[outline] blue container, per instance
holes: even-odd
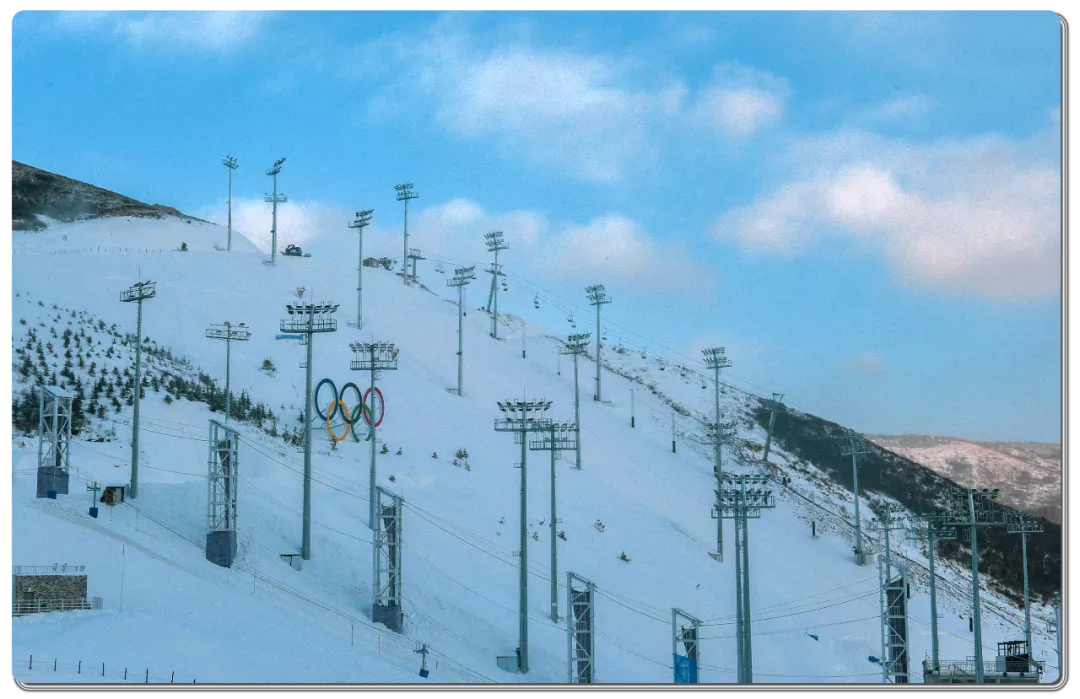
[[[426,669],[422,669],[419,671],[419,675],[423,678],[428,678],[430,672]]]
[[[50,499],[57,499],[57,491],[51,489],[47,491],[47,497]]]
[[[93,518],[97,518],[98,516],[98,508],[96,507],[91,507],[89,510],[89,515]]]

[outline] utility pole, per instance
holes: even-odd
[[[850,455],[852,459],[853,486],[855,513],[855,542],[854,551],[856,563],[860,565],[868,565],[873,559],[864,554],[862,543],[862,537],[860,515],[860,494],[858,486],[858,455],[871,453],[862,436],[851,436],[846,444],[841,445],[841,455],[846,456]]]
[[[749,561],[748,556],[748,519],[761,517],[761,509],[770,509],[776,506],[768,476],[726,475],[721,486],[715,492],[717,500],[717,516],[735,520],[735,536],[737,611],[737,681],[741,684],[753,684],[751,638]]]
[[[586,286],[586,294],[589,299],[590,305],[596,306],[597,321],[596,378],[596,389],[594,400],[598,401],[602,401],[601,383],[601,342],[602,336],[600,322],[600,314],[601,306],[611,302],[611,298],[605,292],[603,284]]]
[[[417,271],[416,264],[418,260],[422,260],[427,258],[422,257],[420,249],[416,248],[410,248],[408,251],[408,259],[412,261],[412,267],[413,271],[412,276],[413,281],[417,281]]]
[[[304,424],[304,471],[303,494],[303,522],[301,555],[303,560],[310,560],[311,556],[311,432],[313,393],[312,388],[312,351],[314,335],[320,333],[333,332],[337,331],[337,322],[332,316],[340,306],[332,303],[287,304],[286,309],[289,317],[281,320],[279,325],[281,333],[302,334],[307,348],[305,364],[306,378]]]
[[[499,409],[506,417],[495,420],[494,431],[515,432],[515,442],[521,445],[520,509],[519,596],[519,644],[516,655],[518,672],[525,675],[528,671],[528,618],[527,591],[528,579],[527,556],[527,492],[526,461],[529,432],[541,432],[550,431],[552,420],[544,415],[551,405],[551,401],[547,401],[542,400],[510,400],[505,402],[497,402]],[[505,668],[506,661],[501,661],[500,666]]]
[[[529,441],[529,450],[547,450],[551,452],[550,487],[550,552],[551,618],[553,623],[558,624],[557,535],[558,537],[557,523],[561,521],[557,519],[556,500],[556,474],[555,467],[558,451],[576,449],[576,424],[566,422],[558,423],[552,422],[548,432],[538,432],[537,437]]]
[[[773,393],[773,399],[769,402],[770,410],[770,416],[766,441],[764,448],[764,453],[762,461],[767,464],[775,423],[776,416],[778,409],[783,407],[783,400],[784,394],[778,393]]]
[[[561,353],[562,354],[572,355],[574,365],[574,395],[575,417],[574,421],[575,427],[575,469],[581,470],[580,412],[579,389],[578,357],[586,352],[588,344],[590,333],[570,334]]]
[[[137,328],[133,407],[131,473],[129,495],[133,500],[138,495],[139,431],[141,380],[142,311],[143,301],[156,296],[156,282],[150,281],[144,282],[140,281],[121,293],[120,302],[132,302],[137,303]]]
[[[701,621],[696,618],[677,608],[672,608],[672,642],[674,666],[674,676],[673,680],[674,684],[691,683],[698,683],[699,650]],[[679,653],[680,640],[685,646],[685,655]]]
[[[488,252],[494,252],[495,258],[490,270],[486,270],[492,277],[487,310],[493,312],[491,337],[498,340],[498,298],[499,277],[504,275],[498,262],[498,254],[500,250],[508,249],[508,245],[504,240],[502,231],[493,231],[484,235]]]
[[[287,197],[283,194],[279,195],[277,187],[277,175],[281,172],[282,166],[285,161],[285,156],[274,162],[272,167],[266,170],[266,175],[273,177],[273,186],[274,190],[272,195],[265,195],[264,200],[273,204],[272,213],[272,242],[271,257],[268,264],[273,267],[276,263],[277,237],[277,204],[287,202]]]
[[[381,394],[376,388],[375,383],[380,371],[398,369],[397,357],[399,352],[392,343],[381,342],[363,343],[354,342],[349,345],[354,354],[354,358],[349,367],[354,371],[370,371],[370,387],[362,402],[364,406],[360,412],[367,413],[366,419],[370,428],[369,509],[369,527],[373,530],[377,529],[376,514],[376,430],[381,421],[384,408],[381,402]],[[380,401],[376,406],[376,399]]]
[[[238,161],[230,155],[221,161],[229,170],[229,183],[228,190],[229,194],[228,201],[228,227],[227,250],[231,252],[232,224],[231,208],[232,200],[232,176],[233,172],[238,166]]]
[[[358,259],[358,285],[357,289],[358,295],[356,328],[360,330],[363,326],[362,321],[362,280],[363,258],[363,229],[370,224],[373,212],[373,209],[356,211],[354,222],[346,224],[349,228],[358,229],[359,248]]]
[[[952,488],[946,494],[945,526],[963,527],[968,530],[971,545],[972,595],[972,616],[974,645],[975,682],[981,685],[984,681],[984,674],[980,611],[980,595],[978,579],[978,567],[979,563],[977,533],[979,527],[1005,525],[1004,511],[995,502],[999,491],[995,489]]]
[[[737,423],[733,421],[719,422],[706,423],[706,438],[699,441],[708,446],[714,446],[717,459],[714,473],[717,480],[717,488],[721,488],[723,484],[722,455],[721,449],[723,444],[733,442],[736,432]],[[723,518],[714,510],[713,514],[717,521],[717,551],[709,553],[710,557],[719,562],[724,562],[723,539]]]
[[[474,266],[456,269],[453,278],[446,281],[447,286],[457,287],[459,299],[458,304],[458,378],[456,390],[448,389],[452,393],[463,396],[463,320],[464,308],[463,303],[465,286],[475,279]]]
[[[403,269],[402,275],[405,286],[409,286],[408,277],[408,227],[407,222],[408,200],[418,198],[418,193],[414,192],[412,183],[406,183],[393,186],[397,193],[396,197],[398,201],[404,201],[404,230],[403,257],[402,261]]]
[[[231,340],[246,341],[250,339],[251,334],[244,323],[235,326],[227,321],[220,325],[212,325],[206,329],[205,336],[210,339],[225,339],[227,351],[226,358],[225,416],[225,423],[227,426],[231,413],[230,407],[231,403],[230,373],[231,361]]]
[[[1006,512],[1006,525],[1008,533],[1021,535],[1021,539],[1024,589],[1025,637],[1026,649],[1030,660],[1033,655],[1033,650],[1031,636],[1031,628],[1027,540],[1030,533],[1044,532],[1044,525],[1032,516],[1024,513],[1016,512]]]
[[[945,517],[939,513],[923,515],[916,520],[908,531],[908,539],[926,541],[928,549],[928,564],[930,581],[931,631],[931,669],[934,674],[940,674],[938,622],[936,591],[935,552],[939,540],[953,540],[957,538],[957,531],[955,527],[950,527],[943,524]]]

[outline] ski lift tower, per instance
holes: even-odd
[[[672,608],[672,634],[674,679],[674,684],[693,683],[698,683],[700,629],[701,621],[696,618],[677,608]],[[679,642],[684,644],[686,654],[679,654]]]
[[[370,371],[370,386],[361,413],[367,413],[370,435],[369,502],[369,527],[374,530],[378,527],[376,520],[376,429],[381,422],[383,409],[381,402],[381,394],[376,387],[375,383],[382,370],[398,370],[398,352],[393,343],[384,342],[360,343],[350,343],[350,348],[355,354],[349,368],[354,371]],[[377,399],[380,404],[376,405]]]
[[[139,436],[140,413],[141,373],[141,348],[143,340],[142,331],[142,311],[143,301],[156,296],[156,282],[150,281],[140,281],[121,293],[120,302],[132,302],[137,304],[137,328],[133,401],[132,440],[131,475],[130,479],[129,496],[133,499],[137,497],[138,490]]]
[[[283,193],[279,194],[277,187],[277,177],[281,170],[286,158],[282,157],[266,170],[266,175],[273,177],[273,194],[264,196],[264,201],[272,204],[272,235],[271,256],[270,260],[265,263],[273,267],[276,263],[277,237],[277,204],[287,202],[287,198]]]
[[[1008,533],[1021,535],[1021,539],[1024,591],[1025,640],[1029,655],[1032,650],[1029,581],[1027,547],[1027,540],[1030,533],[1044,532],[1044,525],[1032,516],[1024,513],[1010,511],[1006,513],[1005,522]]]
[[[410,248],[408,251],[408,259],[412,261],[412,278],[415,283],[417,280],[417,269],[416,265],[417,261],[427,259],[422,256],[419,248]]]
[[[36,497],[42,498],[69,493],[69,464],[71,432],[71,422],[73,394],[57,386],[39,386],[38,460]]]
[[[493,231],[484,235],[488,252],[494,252],[495,258],[490,270],[485,270],[492,275],[492,279],[487,308],[488,312],[493,312],[492,321],[492,331],[491,336],[498,341],[498,295],[499,277],[504,275],[498,262],[498,255],[500,250],[508,249],[508,245],[504,239],[502,231]]]
[[[552,422],[548,432],[540,432],[529,443],[530,450],[546,450],[551,452],[550,487],[550,555],[551,607],[550,611],[552,622],[557,624],[559,620],[558,611],[557,545],[558,532],[557,524],[562,521],[557,518],[556,499],[556,472],[555,468],[558,452],[576,449],[577,427],[575,423],[562,422],[560,423]]]
[[[863,548],[860,514],[860,493],[858,485],[858,455],[871,453],[862,436],[851,436],[846,443],[841,446],[841,456],[851,456],[852,460],[853,485],[855,516],[855,543],[854,550],[855,560],[858,565],[863,566],[872,564],[874,560],[874,554],[865,552]]]
[[[722,487],[724,476],[722,466],[722,444],[733,444],[737,426],[736,420],[726,422],[714,422],[706,423],[706,438],[698,440],[702,445],[714,447],[715,453],[717,458],[714,470],[718,488]],[[710,557],[719,562],[723,562],[724,558],[723,537],[723,519],[715,508],[711,514],[717,521],[717,550],[709,553]]]
[[[570,334],[560,354],[572,355],[574,364],[574,395],[575,417],[574,421],[575,429],[575,469],[581,470],[580,431],[580,414],[578,360],[579,355],[586,354],[590,333]]]
[[[909,529],[907,535],[909,539],[923,541],[927,543],[930,593],[931,658],[929,667],[924,667],[924,681],[927,676],[940,673],[939,640],[937,625],[937,610],[935,556],[938,541],[957,539],[957,528],[944,525],[945,517],[942,513],[929,513],[916,518]]]
[[[606,293],[603,284],[586,286],[586,293],[589,300],[590,304],[596,306],[597,312],[596,371],[596,391],[593,399],[602,403],[601,380],[601,337],[600,314],[602,305],[610,303],[612,299]]]
[[[405,183],[394,186],[397,200],[404,202],[404,231],[403,254],[402,262],[403,266],[402,274],[405,287],[409,286],[408,275],[408,229],[407,222],[408,200],[418,198],[418,193],[414,192],[412,183]]]
[[[461,396],[463,389],[463,339],[464,287],[475,279],[474,266],[456,269],[453,278],[446,281],[446,286],[457,287],[459,296],[458,307],[459,311],[458,316],[458,380],[456,389],[448,389],[449,392]]]
[[[225,398],[225,423],[228,424],[231,411],[231,390],[230,386],[231,368],[231,341],[245,341],[250,340],[251,332],[244,323],[235,325],[227,321],[219,325],[212,325],[206,329],[205,336],[210,339],[222,339],[226,341],[226,375]]]

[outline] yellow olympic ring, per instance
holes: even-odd
[[[348,407],[343,400],[339,399],[330,403],[326,411],[327,416],[326,423],[326,428],[330,437],[335,443],[339,443],[344,440],[349,436],[351,426],[347,422],[345,431],[340,437],[335,434],[332,427],[330,417],[333,414],[335,406],[339,406],[345,411],[344,415],[350,415]]]

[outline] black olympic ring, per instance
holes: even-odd
[[[330,378],[325,378],[317,384],[314,397],[316,413],[321,420],[326,421],[332,420],[340,411],[343,421],[352,427],[363,413],[363,393],[355,383],[351,382],[344,384],[339,395],[336,385]],[[318,397],[322,387],[328,383],[333,394],[332,401],[332,408],[328,415],[321,411],[321,403]],[[352,404],[351,414],[344,414],[348,411],[340,409],[341,401],[344,401],[346,392],[350,389],[354,391],[356,399]]]

